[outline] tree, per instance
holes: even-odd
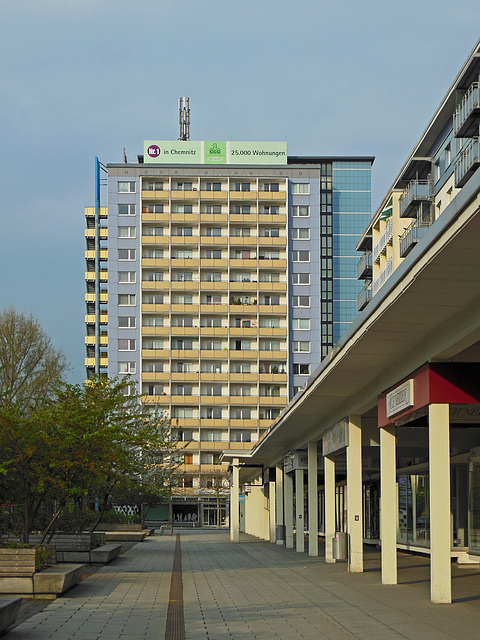
[[[64,355],[53,347],[50,339],[43,330],[37,320],[30,316],[26,316],[11,309],[0,312],[0,406],[15,406],[24,411],[32,411],[46,401],[68,368]]]
[[[116,494],[161,497],[167,490],[169,476],[177,465],[173,454],[176,450],[176,440],[172,435],[169,421],[162,416],[145,412],[139,395],[124,395],[132,382],[127,378],[110,380],[103,377],[96,377],[81,385],[64,385],[58,391],[52,406],[52,424],[56,426],[54,436],[59,448],[51,450],[50,466],[53,471],[49,480],[57,500],[57,510],[48,528],[52,526],[69,500],[77,500],[80,505],[88,498],[101,498],[102,507],[92,530],[98,525],[112,495]]]

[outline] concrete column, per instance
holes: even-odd
[[[398,508],[396,474],[396,442],[395,427],[385,427],[380,429],[380,479],[381,487],[380,522],[382,584],[397,584],[397,554],[396,543],[398,516]]]
[[[239,461],[236,457],[233,461],[233,467],[232,482],[230,498],[230,540],[233,542],[239,542]]]
[[[318,556],[318,480],[317,449],[317,441],[313,440],[308,443],[308,493],[309,549],[309,556],[314,557]]]
[[[283,488],[283,463],[276,466],[276,519],[277,525],[280,525],[283,529],[284,521],[284,510],[283,503],[284,505]],[[276,540],[276,544],[283,545],[284,541],[284,534]]]
[[[325,492],[325,561],[328,563],[335,563],[333,556],[333,541],[336,531],[336,510],[335,499],[336,495],[335,482],[335,463],[333,459],[329,457],[324,457]]]
[[[276,491],[275,480],[273,480],[271,475],[269,475],[269,485],[268,483],[269,491],[269,541],[274,544],[276,540]],[[269,469],[269,474],[271,474],[271,469]]]
[[[296,552],[304,552],[304,473],[303,469],[295,469],[295,487],[296,509],[295,515],[296,529]]]
[[[429,408],[429,464],[430,486],[430,527],[431,549],[430,563],[431,571],[431,602],[436,603],[451,603],[451,558],[450,483],[450,452],[449,423],[449,404],[432,404]]]
[[[284,473],[284,505],[285,527],[285,544],[286,548],[293,549],[293,517],[294,519],[293,510],[293,473]]]
[[[348,566],[350,572],[363,572],[363,516],[362,493],[362,454],[361,431],[361,416],[352,414],[349,418],[349,443],[346,450],[347,468],[347,527],[349,535],[349,561]]]

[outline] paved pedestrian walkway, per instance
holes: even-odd
[[[365,640],[480,638],[480,568],[453,568],[453,605],[432,605],[429,599],[429,558],[399,553],[399,585],[381,586],[378,551],[366,549],[364,574],[348,574],[344,562],[326,566],[322,558],[315,558],[242,534],[239,544],[230,543],[228,531],[180,531],[180,538],[154,536],[137,545],[109,565],[90,576],[70,592],[12,630],[7,636],[8,640],[149,640],[155,639],[194,640],[292,640],[297,638],[339,640],[358,638]]]

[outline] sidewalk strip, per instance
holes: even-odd
[[[183,597],[183,591],[182,570],[180,534],[176,534],[176,541],[170,590],[169,602],[167,614],[165,636],[165,640],[185,640],[185,635]]]

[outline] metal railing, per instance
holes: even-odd
[[[473,139],[460,154],[455,163],[455,187],[462,187],[480,164],[480,144],[478,139]]]
[[[373,256],[373,262],[376,262],[378,258],[383,251],[387,244],[392,240],[393,236],[393,222],[391,218],[386,222],[384,230],[378,239],[373,248],[372,254]]]
[[[391,275],[393,272],[393,258],[390,258],[386,263],[372,283],[372,296],[376,295],[376,294],[381,287]]]
[[[369,251],[362,255],[357,264],[357,278],[359,279],[368,273],[371,273],[372,265],[372,253]]]
[[[428,200],[432,197],[432,188],[430,180],[412,180],[409,184],[400,198],[399,203],[399,211],[400,217],[408,217],[408,213],[411,211],[412,207],[421,201]]]
[[[461,102],[458,105],[453,115],[453,126],[454,136],[459,137],[464,137],[465,131],[462,131],[462,127],[475,109],[480,109],[480,86],[479,82],[473,82],[462,98]]]

